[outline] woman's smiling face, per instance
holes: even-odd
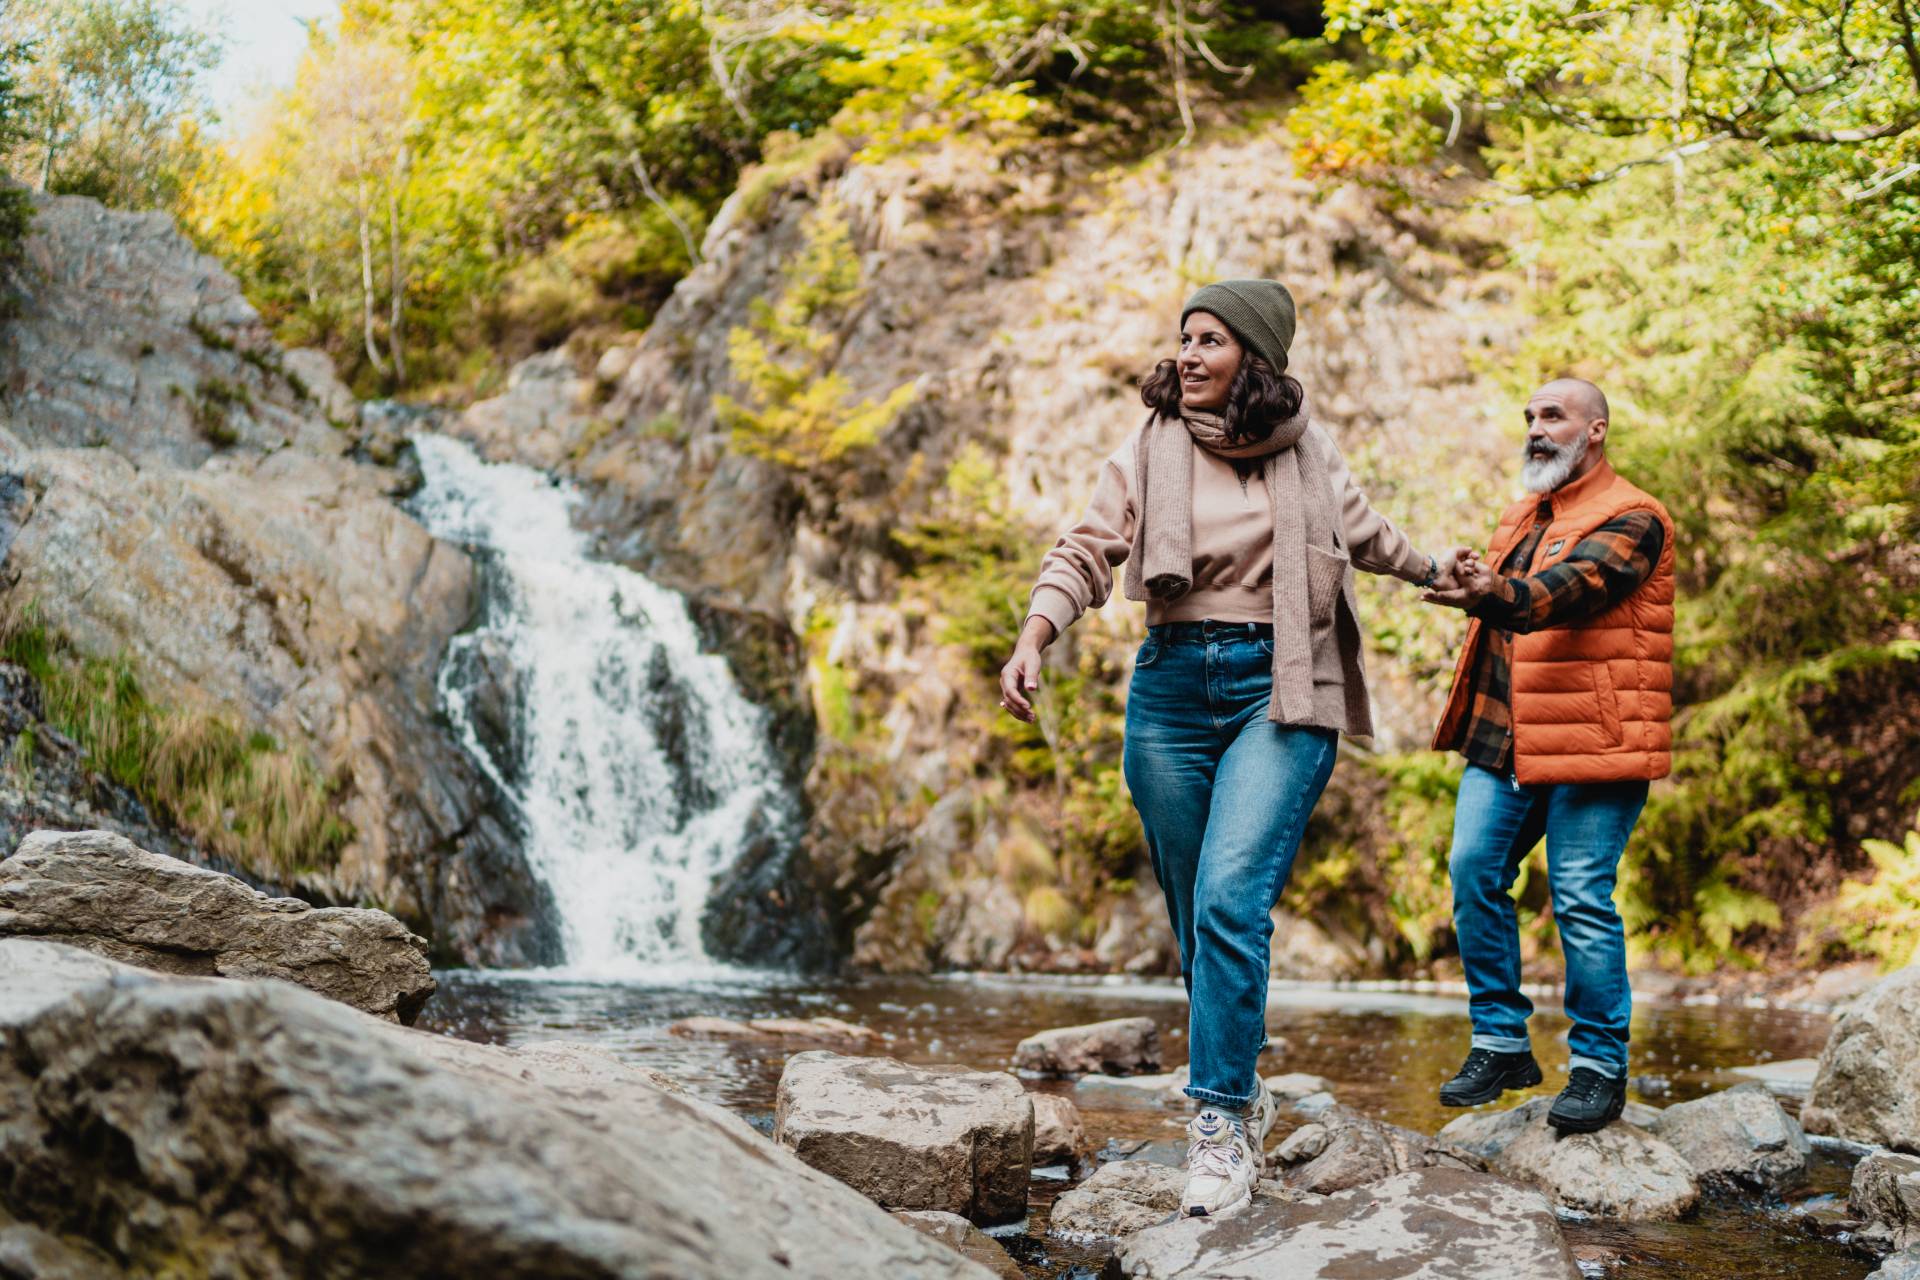
[[[1228,327],[1212,313],[1196,310],[1187,317],[1181,333],[1177,366],[1181,381],[1183,408],[1214,411],[1225,405],[1232,380],[1239,368],[1243,349]]]

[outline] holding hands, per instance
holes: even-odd
[[[1425,602],[1463,609],[1470,609],[1491,595],[1500,594],[1500,577],[1470,547],[1455,548],[1450,558],[1441,563],[1441,572],[1432,586],[1421,593]]]

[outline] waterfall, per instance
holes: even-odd
[[[796,808],[771,747],[767,714],[744,697],[723,657],[704,652],[683,598],[633,571],[594,560],[571,515],[580,498],[571,488],[529,467],[486,463],[465,443],[424,432],[413,437],[425,482],[409,506],[434,535],[468,546],[480,564],[484,596],[477,625],[453,639],[439,679],[442,704],[472,756],[519,808],[530,866],[548,888],[559,913],[568,970],[628,977],[707,964],[699,927],[709,889],[754,837],[791,824]]]

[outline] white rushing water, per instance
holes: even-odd
[[[478,625],[454,639],[439,679],[442,703],[472,755],[520,808],[531,869],[546,883],[560,917],[568,972],[605,977],[659,976],[708,968],[699,925],[710,887],[756,835],[785,826],[794,811],[770,744],[767,715],[743,696],[723,658],[705,652],[682,597],[632,571],[593,560],[570,515],[580,498],[572,489],[529,467],[485,463],[464,443],[423,432],[414,439],[426,483],[409,505],[434,534],[476,550],[488,592]]]

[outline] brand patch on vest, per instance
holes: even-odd
[[[1565,544],[1565,538],[1552,542],[1546,549],[1546,553],[1549,555],[1557,554]]]

